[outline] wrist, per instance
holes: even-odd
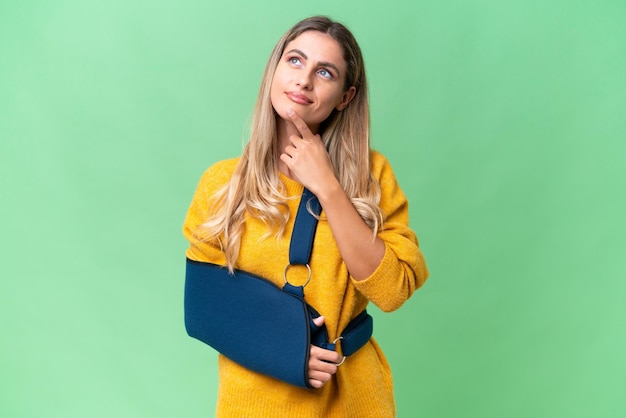
[[[333,176],[332,181],[326,182],[319,189],[310,191],[315,194],[323,207],[325,202],[333,201],[343,195],[345,196],[345,192],[342,187],[338,180]]]

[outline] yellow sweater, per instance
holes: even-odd
[[[371,301],[384,311],[391,311],[401,306],[428,277],[428,272],[414,232],[408,227],[408,208],[406,198],[398,185],[390,165],[383,155],[373,151],[371,155],[372,172],[380,183],[382,195],[380,205],[386,217],[383,230],[378,234],[387,247],[381,264],[370,277],[362,281],[352,279],[343,262],[323,212],[317,230],[310,263],[313,273],[311,281],[305,289],[305,297],[308,303],[325,317],[330,339],[335,339],[352,319]],[[391,370],[376,341],[372,340],[345,361],[334,377],[322,389],[306,389],[293,386],[243,368],[222,355],[219,356],[219,385],[217,411],[217,417],[295,417],[382,418],[395,416]],[[262,239],[267,232],[267,226],[253,217],[247,217],[238,260],[237,268],[262,276],[282,287],[283,271],[288,262],[289,243],[299,199],[292,199],[287,202],[291,214],[284,238],[278,240],[272,236]],[[207,218],[209,197],[230,179],[238,159],[217,162],[204,173],[196,190],[183,227],[183,234],[191,242],[186,254],[192,260],[224,264],[224,256],[220,249],[196,239],[192,231]],[[303,186],[285,176],[281,176],[290,197],[302,194]],[[306,268],[289,268],[290,283],[304,283],[307,275]]]

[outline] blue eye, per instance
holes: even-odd
[[[300,58],[296,57],[291,57],[287,59],[290,64],[296,65],[301,63]]]
[[[318,72],[322,77],[327,78],[333,78],[333,74],[331,73],[327,70],[323,68],[318,71]]]

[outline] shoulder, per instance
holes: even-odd
[[[209,173],[213,175],[218,175],[222,174],[230,177],[233,173],[241,157],[237,157],[235,158],[227,159],[219,161],[215,163],[205,170],[205,174]]]
[[[380,152],[375,150],[370,150],[370,165],[372,174],[379,182],[383,181],[384,182],[391,180],[391,181],[395,182],[395,175],[393,171],[392,167],[388,159]]]
[[[389,164],[389,162],[385,156],[380,152],[376,150],[372,149],[370,151],[370,164],[372,168],[373,171],[379,171],[382,167],[390,165]]]
[[[200,179],[197,186],[196,193],[203,197],[205,199],[212,195],[228,183],[232,177],[240,158],[226,159],[215,163],[205,170]]]
[[[200,184],[209,185],[221,186],[228,182],[231,178],[240,159],[240,157],[234,158],[218,161],[205,170],[201,178]]]
[[[399,207],[405,206],[407,202],[407,198],[399,184],[396,176],[388,159],[382,153],[375,151],[371,151],[370,156],[370,163],[373,176],[380,186],[381,197],[379,205],[384,212],[388,214],[395,211]]]

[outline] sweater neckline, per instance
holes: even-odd
[[[281,172],[279,170],[279,176],[283,183],[285,187],[286,192],[288,197],[299,195],[303,193],[304,187],[302,184],[290,178]]]

